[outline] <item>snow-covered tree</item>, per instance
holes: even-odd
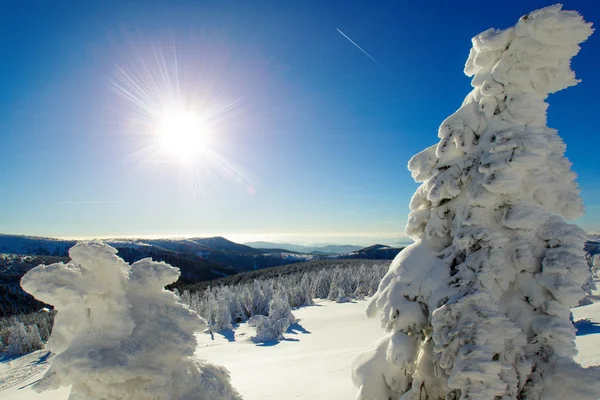
[[[260,281],[256,280],[253,282],[252,295],[253,303],[252,308],[251,315],[267,315],[268,312],[269,302],[270,299],[266,297],[264,291],[263,293],[263,288]]]
[[[273,323],[281,319],[287,319],[291,325],[294,323],[296,319],[292,312],[287,295],[281,288],[279,290],[275,290],[273,297],[269,305],[269,309],[268,316]]]
[[[336,267],[333,272],[333,276],[330,285],[328,297],[329,300],[335,301],[339,298],[340,290],[343,295],[345,293],[348,286],[348,276],[343,272],[345,272],[342,268]]]
[[[45,318],[40,318],[40,320],[37,326],[38,326],[39,330],[39,334],[41,338],[42,341],[47,341],[51,334],[51,328],[48,323],[48,320]]]
[[[268,316],[260,315],[256,315],[250,318],[249,325],[256,328],[256,334],[252,339],[256,342],[263,342],[283,339],[285,333],[290,325],[297,321],[292,313],[287,295],[281,287],[274,291],[273,296],[270,302]]]
[[[44,346],[39,333],[38,327],[34,325],[25,326],[22,322],[18,321],[9,329],[8,342],[6,350],[9,354],[18,355],[28,353],[37,350],[42,349]]]
[[[593,30],[577,13],[554,5],[523,16],[514,27],[504,30],[490,29],[476,36],[464,72],[472,78],[473,89],[460,108],[440,125],[439,143],[414,156],[408,164],[415,180],[422,183],[413,196],[406,232],[416,242],[401,252],[393,262],[366,310],[371,317],[379,312],[383,327],[390,333],[355,361],[353,377],[360,399],[445,400],[455,399],[554,400],[569,398],[597,400],[599,391],[600,369],[584,369],[575,362],[575,329],[570,320],[570,310],[585,294],[582,288],[589,276],[583,249],[586,234],[579,228],[562,221],[582,214],[582,204],[570,162],[564,157],[565,145],[554,130],[546,127],[547,95],[578,83],[569,63]]]
[[[233,329],[232,322],[232,298],[230,290],[226,287],[222,287],[217,292],[216,299],[216,303],[213,304],[214,310],[214,320],[211,326],[212,330],[217,332],[225,330]]]
[[[256,328],[256,334],[252,338],[253,341],[260,343],[281,340],[285,339],[283,334],[288,330],[290,323],[287,319],[283,318],[273,322],[269,317],[261,315],[254,315],[248,322],[249,326]]]
[[[111,400],[123,399],[140,400],[236,399],[240,396],[230,385],[228,372],[223,368],[199,361],[193,357],[197,344],[194,333],[205,328],[206,323],[198,314],[180,303],[174,294],[164,289],[165,285],[175,282],[180,275],[179,270],[165,263],[144,259],[130,265],[117,256],[115,249],[100,242],[78,243],[69,252],[72,262],[38,266],[27,273],[21,280],[22,287],[41,301],[53,305],[58,310],[48,348],[57,355],[42,380],[34,385],[34,390],[41,391],[72,385],[69,400]]]
[[[291,283],[285,287],[289,289],[289,299],[291,307],[297,307],[309,305],[312,305],[313,303],[312,293],[310,280],[307,273],[303,273],[300,282],[296,283],[297,279],[293,279],[293,277],[287,277],[286,281]]]
[[[589,253],[586,258],[587,258],[588,264],[590,267],[591,271],[593,275],[598,275],[600,272],[600,254],[589,255]]]
[[[316,298],[324,299],[328,298],[330,288],[331,284],[331,270],[321,269],[317,274],[313,283],[313,297]]]

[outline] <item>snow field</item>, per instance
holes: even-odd
[[[215,340],[211,340],[209,335],[198,334],[198,346],[196,356],[224,366],[230,371],[233,386],[239,391],[245,400],[297,399],[316,400],[346,400],[355,398],[356,390],[350,379],[350,369],[355,356],[366,349],[384,333],[375,320],[365,318],[366,301],[339,304],[329,301],[318,301],[316,305],[293,311],[299,320],[286,335],[288,339],[275,344],[258,345],[249,340],[255,331],[244,322],[234,331],[215,335]],[[69,392],[68,387],[39,394],[31,390],[31,384],[41,378],[48,366],[44,351],[38,351],[16,359],[0,361],[0,399],[5,400],[66,400]],[[600,364],[600,303],[572,309],[578,330],[577,345],[579,353],[574,359],[585,367]],[[310,333],[302,333],[302,328]],[[236,339],[231,343],[228,338]]]

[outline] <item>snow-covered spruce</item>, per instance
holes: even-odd
[[[378,260],[335,260],[311,262],[299,268],[297,272],[282,274],[273,270],[261,270],[267,275],[279,273],[273,277],[265,278],[261,276],[225,286],[208,287],[201,291],[191,287],[192,293],[186,289],[181,292],[175,290],[181,302],[197,312],[207,320],[212,332],[219,332],[228,329],[257,315],[269,316],[272,302],[279,291],[287,297],[289,310],[313,304],[313,298],[329,298],[341,302],[348,301],[354,298],[362,298],[375,292],[379,283],[387,270],[387,266]],[[0,337],[2,326],[2,319],[0,319]],[[345,288],[341,293],[339,288]]]
[[[409,221],[405,232],[416,241],[397,256],[368,306],[368,315],[380,313],[382,325],[390,333],[358,358],[353,367],[353,379],[358,388],[358,399],[435,399],[527,400],[598,399],[600,392],[600,369],[584,369],[575,362],[575,329],[570,320],[570,309],[586,295],[582,287],[590,276],[583,249],[586,234],[578,227],[565,223],[561,217],[572,219],[582,214],[582,204],[570,162],[564,157],[565,145],[554,130],[546,127],[547,94],[578,84],[569,62],[593,31],[578,13],[554,5],[523,16],[514,27],[504,30],[490,29],[476,36],[464,72],[472,78],[473,89],[459,109],[441,124],[438,135],[440,142],[413,157],[408,164],[415,180],[422,183],[411,200]]]
[[[117,256],[114,248],[99,242],[79,243],[69,251],[72,262],[38,266],[27,273],[21,280],[22,287],[41,301],[53,305],[58,311],[47,349],[57,354],[50,368],[41,381],[34,385],[34,390],[41,391],[72,385],[69,400],[198,400],[225,400],[241,398],[230,384],[228,372],[223,368],[199,361],[193,358],[197,343],[194,333],[205,328],[205,321],[195,312],[178,302],[174,294],[165,290],[164,286],[177,280],[180,270],[165,263],[144,259],[130,265]]]

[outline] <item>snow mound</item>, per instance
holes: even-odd
[[[72,262],[38,266],[27,273],[21,280],[22,288],[42,301],[54,305],[58,311],[52,334],[48,342],[48,349],[57,354],[46,374],[33,388],[39,392],[72,385],[69,400],[121,399],[142,400],[181,400],[202,399],[221,400],[238,399],[239,395],[230,385],[228,372],[223,368],[193,359],[197,344],[194,333],[207,327],[204,320],[196,313],[178,302],[174,294],[165,290],[163,286],[178,280],[179,270],[165,263],[144,259],[130,265],[117,256],[114,248],[100,242],[78,243],[69,250]]]

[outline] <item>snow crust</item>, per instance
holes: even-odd
[[[389,333],[356,363],[352,372],[359,399],[512,399],[547,400],[572,398],[598,400],[600,369],[582,369],[575,361],[575,331],[568,310],[586,296],[583,287],[590,277],[583,249],[586,236],[581,229],[562,220],[579,217],[584,210],[570,162],[564,156],[566,147],[555,130],[546,127],[547,95],[579,83],[569,64],[593,29],[577,12],[562,10],[561,4],[537,10],[521,18],[515,26],[504,30],[490,29],[476,36],[464,70],[472,78],[473,89],[459,109],[442,123],[438,131],[439,143],[414,156],[407,164],[415,180],[422,183],[412,197],[406,233],[416,241],[397,256],[370,303],[367,315],[380,315],[382,325]]]
[[[72,262],[38,266],[27,273],[21,280],[22,287],[41,301],[53,305],[58,311],[47,347],[56,355],[50,368],[39,382],[33,385],[34,390],[41,392],[71,385],[69,400],[106,400],[129,399],[133,400],[196,399],[230,400],[241,398],[230,385],[228,372],[223,368],[193,358],[197,343],[194,333],[207,327],[205,321],[195,312],[178,302],[174,294],[163,288],[179,278],[179,270],[165,263],[144,259],[130,265],[117,256],[114,248],[100,242],[78,243],[69,250]]]

